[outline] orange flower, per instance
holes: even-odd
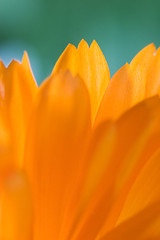
[[[0,185],[0,240],[51,240],[55,239],[64,240],[147,240],[156,240],[160,239],[160,127],[160,101],[159,97],[160,91],[160,49],[156,51],[153,44],[146,47],[128,64],[124,65],[111,79],[107,63],[100,49],[94,40],[90,47],[82,39],[77,50],[73,45],[69,45],[58,60],[50,77],[38,88],[30,69],[26,52],[21,63],[14,61],[6,68],[0,61]]]

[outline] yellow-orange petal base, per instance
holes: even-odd
[[[112,240],[160,240],[160,235],[160,114],[160,49],[156,50],[154,44],[150,44],[139,52],[133,59],[130,64],[126,63],[111,78],[106,60],[98,45],[94,40],[90,47],[83,39],[77,48],[69,43],[57,62],[50,76],[38,87],[34,79],[26,51],[21,63],[13,60],[7,68],[0,60],[0,240]]]

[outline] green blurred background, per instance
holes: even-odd
[[[53,0],[0,0],[0,58],[7,64],[14,58],[21,60],[24,49],[28,52],[34,74],[39,83],[50,74],[56,61],[69,42],[77,45],[83,37],[90,45],[94,38],[101,48],[107,60],[111,73],[111,75],[127,61],[130,62],[134,55],[141,49],[149,43],[154,42],[157,47],[160,45],[160,0],[135,0],[133,1],[125,0]]]

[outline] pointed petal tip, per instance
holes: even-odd
[[[64,51],[65,51],[70,48],[76,48],[74,44],[70,43],[69,43],[65,49]]]
[[[82,47],[86,47],[89,48],[89,46],[87,42],[83,39],[82,39],[78,45],[78,49]]]
[[[124,66],[128,68],[129,67],[129,63],[127,61]]]
[[[17,60],[13,59],[9,64],[7,68],[10,69],[14,68],[15,67],[17,63],[19,63]]]
[[[151,62],[152,58],[156,53],[156,48],[154,44],[152,43],[148,45],[138,52],[135,57],[134,57],[130,63],[130,65],[131,69],[135,71],[137,68],[137,66],[139,70],[139,65],[143,66],[144,63],[146,66],[147,67],[150,62]]]
[[[127,73],[130,69],[130,65],[126,62],[123,66],[118,69],[115,74],[118,72],[127,71]]]
[[[131,74],[130,65],[126,62],[123,66],[116,71],[112,78],[113,79],[115,77],[119,76],[119,74],[121,74],[121,76],[124,75],[123,77],[126,76],[126,77],[130,75]],[[117,77],[119,78],[121,77]]]
[[[97,42],[95,41],[97,40],[93,40],[90,46],[90,48],[92,48],[96,47],[100,48]]]
[[[147,45],[141,50],[147,49],[145,50],[150,49],[155,49],[156,51],[156,47],[154,43],[151,43]]]
[[[88,47],[88,48],[92,48],[96,47],[100,48],[97,42],[95,41],[97,40],[93,40],[90,46],[89,45],[87,42],[88,41],[86,41],[83,39],[82,39],[79,44],[78,47],[79,49],[79,45],[84,45]]]
[[[150,43],[147,47],[146,45],[146,48],[151,49],[153,52],[154,57],[157,53],[157,50],[155,44],[154,43]]]
[[[29,61],[29,59],[27,51],[25,50],[23,54],[22,61],[22,63],[27,61],[28,63]]]
[[[71,69],[73,64],[68,63],[74,59],[73,55],[74,56],[77,49],[73,44],[69,43],[57,61],[52,71],[51,76],[52,76],[56,73],[60,71],[63,71],[67,69]]]
[[[31,70],[31,67],[29,57],[27,51],[24,51],[21,64],[25,66],[27,66],[28,69],[28,66]]]
[[[151,43],[147,46],[151,46],[155,48],[156,48],[155,44],[153,43]]]
[[[31,72],[33,78],[36,85],[37,87],[38,85],[35,79],[31,66],[28,54],[26,50],[25,50],[23,54],[22,60],[21,64],[27,69]]]
[[[62,56],[63,56],[69,52],[77,50],[76,46],[73,44],[69,43],[61,55],[60,58],[60,60]],[[58,62],[58,61],[57,60],[57,62]]]

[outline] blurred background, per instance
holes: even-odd
[[[41,0],[0,0],[0,57],[7,66],[13,57],[22,60],[23,51],[27,49],[33,71],[38,84],[50,74],[56,61],[69,42],[77,46],[82,37],[90,44],[95,39],[101,48],[106,58],[112,75],[126,62],[130,62],[134,55],[145,46],[154,41],[157,48],[160,44],[160,0],[136,0],[132,1],[128,0]]]

